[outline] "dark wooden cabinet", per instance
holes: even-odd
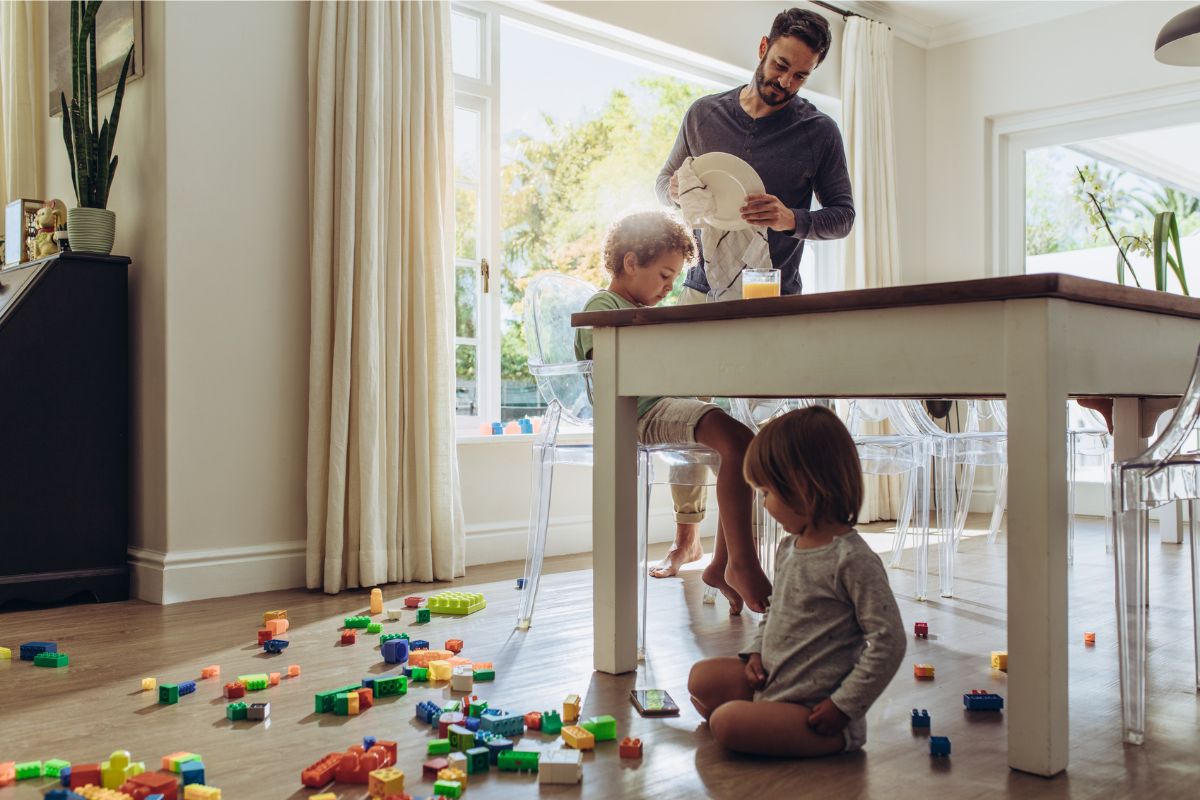
[[[128,258],[67,253],[0,270],[0,609],[17,601],[41,603],[87,598],[108,601],[128,598],[129,461]]]

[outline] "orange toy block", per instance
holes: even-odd
[[[281,677],[281,673],[277,672],[269,673],[269,686],[275,686],[279,685]]]
[[[286,618],[279,618],[266,622],[264,628],[272,633],[272,639],[289,630],[290,624]]]
[[[334,780],[336,771],[342,760],[342,753],[331,753],[301,771],[301,780],[303,785],[312,788],[321,788]]]
[[[346,645],[351,645],[356,643],[356,629],[347,629],[342,631],[340,639],[341,644]]]
[[[244,686],[241,683],[233,682],[224,685],[223,693],[226,699],[236,699],[245,696],[246,691]]]
[[[639,759],[643,757],[643,747],[640,739],[625,737],[621,742],[619,746],[619,757],[624,758]]]
[[[383,611],[383,601],[381,588],[373,588],[370,593],[370,614],[375,615],[381,614]]]
[[[340,782],[363,784],[369,784],[370,773],[392,765],[391,757],[385,749],[376,745],[364,752],[362,745],[354,745],[341,756],[340,762],[335,772],[335,779]]]
[[[473,662],[469,659],[461,656],[457,656],[447,660],[451,667],[464,666],[471,666]]]
[[[541,730],[541,722],[542,714],[539,712],[535,711],[524,714],[524,722],[527,729],[534,730]]]
[[[15,783],[15,762],[11,761],[0,762],[0,787],[7,786]]]
[[[914,664],[914,677],[923,680],[932,680],[935,676],[935,670],[933,664]]]
[[[357,694],[359,695],[359,712],[365,711],[373,706],[373,689],[366,687],[364,687],[357,690]]]
[[[1096,636],[1095,632],[1084,632],[1084,641],[1085,645],[1090,646],[1094,646],[1096,642]]]
[[[299,665],[289,665],[287,669],[287,676],[290,678],[299,677],[301,673],[301,669]]]
[[[445,661],[453,657],[453,654],[445,650],[418,650],[416,651],[410,651],[408,662],[410,666],[428,667],[430,662],[435,661]]]
[[[287,610],[273,610],[271,611],[264,612],[263,617],[263,625],[266,626],[266,624],[272,620],[281,619],[287,619]]]
[[[220,669],[219,665],[212,665],[201,669],[201,678],[204,679],[215,678],[220,676]]]
[[[463,648],[463,641],[460,639],[450,639],[445,642],[445,649],[449,650],[453,653],[458,654]]]

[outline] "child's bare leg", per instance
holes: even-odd
[[[720,591],[729,603],[731,616],[740,614],[743,607],[743,601],[741,595],[729,585],[725,577],[728,564],[728,554],[723,522],[718,518],[717,531],[713,558],[702,574],[702,580],[707,584]]]
[[[715,410],[704,415],[697,424],[695,435],[698,442],[717,451],[722,461],[717,480],[717,494],[720,511],[717,542],[713,562],[705,570],[703,578],[707,584],[720,589],[727,585],[735,590],[753,611],[765,611],[771,590],[770,584],[758,561],[754,545],[752,519],[753,493],[741,474],[746,450],[753,436],[749,429],[723,412]],[[722,551],[728,563],[717,560]]]
[[[784,757],[811,757],[835,754],[845,750],[845,740],[842,735],[821,736],[806,725],[811,710],[801,704],[767,701],[752,702],[745,700],[735,699],[718,706],[709,717],[709,726],[715,740],[727,749],[737,752],[758,755]]]
[[[738,657],[716,657],[702,660],[694,665],[689,675],[688,687],[692,702],[700,714],[706,719],[719,707],[725,703],[735,700],[750,700],[753,696],[753,690],[747,682],[744,662]]]

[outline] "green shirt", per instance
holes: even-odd
[[[631,302],[618,294],[608,290],[601,290],[589,299],[582,311],[606,311],[638,308],[639,306]],[[575,355],[578,360],[588,360],[592,359],[593,339],[593,332],[591,328],[577,328],[575,332]],[[645,415],[662,397],[658,396],[639,396],[637,404],[637,409],[639,418]]]

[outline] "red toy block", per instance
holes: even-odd
[[[397,763],[398,754],[397,753],[397,742],[388,740],[378,740],[374,746],[383,748],[389,755],[390,759],[389,766]]]
[[[73,764],[70,775],[70,788],[73,790],[89,784],[97,786],[102,786],[102,777],[101,768],[99,763],[84,763],[82,764]]]
[[[621,742],[619,746],[619,758],[626,758],[639,759],[643,757],[643,746],[640,739],[625,737]]]
[[[356,690],[359,697],[359,709],[360,713],[372,707],[373,703],[373,689],[368,687],[364,687]]]
[[[258,629],[257,637],[258,639],[258,645],[260,646],[274,637],[270,630],[266,628]]]
[[[342,759],[342,753],[331,753],[301,771],[301,780],[303,785],[312,788],[322,788],[334,780],[336,771]],[[71,776],[74,778],[74,769]]]
[[[242,684],[237,682],[225,684],[223,691],[224,697],[227,699],[237,699],[245,696],[246,690]]]
[[[460,639],[448,639],[445,643],[445,649],[450,651],[456,654],[460,653],[463,648],[463,641]]]
[[[534,730],[541,730],[541,720],[542,716],[541,712],[533,711],[524,715],[524,722],[527,729]]]
[[[438,724],[439,734],[438,738],[448,738],[450,725],[463,725],[465,720],[463,714],[459,712],[447,712],[440,715]]]
[[[426,761],[423,765],[423,776],[425,780],[436,781],[438,772],[443,769],[448,768],[449,762],[447,758],[441,757],[436,757]]]
[[[914,625],[914,635],[919,638],[928,638],[928,624],[925,622],[916,622]]]
[[[364,752],[361,745],[354,745],[343,754],[335,773],[336,780],[340,782],[353,783],[365,785],[369,783],[369,776],[371,772],[384,767],[390,766],[393,762],[387,750],[376,745]]]
[[[413,800],[412,795],[405,793],[401,794],[389,794],[384,796],[382,800]]]
[[[405,606],[409,608],[417,608],[424,601],[425,597],[413,595],[405,598],[404,601]]]
[[[1096,636],[1095,632],[1084,632],[1084,642],[1086,646],[1094,646],[1096,642]]]
[[[15,762],[10,761],[6,762],[0,762],[0,787],[12,785],[15,781]]]
[[[301,669],[299,665],[289,665],[287,669],[287,675],[289,678],[298,677],[301,675]]]
[[[131,777],[119,787],[119,791],[128,794],[135,800],[143,800],[151,795],[162,795],[164,800],[176,800],[179,789],[179,777],[169,772],[148,772]]]
[[[351,645],[356,643],[356,633],[355,629],[347,629],[342,631],[340,639],[342,645]]]

